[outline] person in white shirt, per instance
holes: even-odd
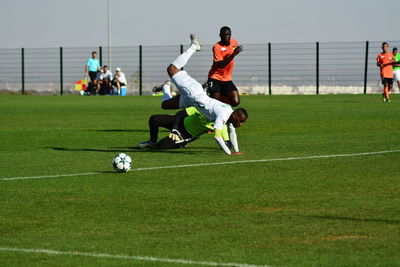
[[[191,106],[195,107],[209,120],[214,122],[214,138],[222,149],[226,154],[239,155],[243,153],[236,150],[232,153],[222,138],[222,129],[223,125],[227,124],[230,130],[233,131],[247,121],[248,115],[246,110],[242,108],[239,108],[234,111],[231,106],[220,101],[209,97],[204,91],[202,85],[197,81],[188,75],[186,71],[180,69],[185,66],[191,56],[197,51],[201,51],[201,46],[198,38],[195,34],[190,34],[191,44],[188,50],[179,56],[168,66],[167,71],[171,80],[179,90],[180,94],[174,97],[171,96],[170,87],[167,81],[162,87],[163,93],[164,91],[162,106],[163,109],[172,109],[185,108]],[[170,138],[178,141],[183,138],[177,129],[172,129],[171,131]],[[234,138],[236,138],[236,133],[234,133]]]
[[[114,79],[112,81],[112,85],[116,87],[117,87],[117,91],[118,95],[120,94],[120,90],[122,86],[126,86],[127,84],[126,78],[124,73],[121,70],[121,68],[116,68],[116,71]]]
[[[110,94],[110,92],[112,88],[112,83],[111,85],[112,79],[112,74],[107,65],[104,65],[102,69],[102,70],[98,76],[97,82],[98,86],[97,92],[101,95]]]

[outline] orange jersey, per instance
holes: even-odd
[[[234,49],[238,46],[238,42],[234,39],[230,39],[230,43],[228,46],[222,45],[218,42],[213,47],[213,64],[209,73],[208,77],[214,79],[222,81],[231,81],[232,79],[232,74],[234,66],[234,59],[228,64],[225,67],[221,68],[216,67],[215,61],[216,62],[221,61],[227,58],[233,54]]]
[[[383,65],[383,66],[380,67],[381,77],[384,78],[393,78],[393,65],[389,63],[391,63],[393,62],[394,56],[392,53],[388,52],[389,53],[380,53],[377,58],[377,62]]]

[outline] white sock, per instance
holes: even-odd
[[[172,98],[170,87],[170,85],[166,84],[164,84],[163,87],[163,93],[162,102],[166,101],[167,100]]]
[[[194,53],[196,50],[196,46],[195,44],[191,44],[191,46],[183,53],[174,60],[171,64],[180,69],[185,66],[189,59]]]

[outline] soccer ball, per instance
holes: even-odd
[[[114,170],[118,172],[126,172],[130,170],[132,166],[132,160],[130,156],[124,153],[120,153],[113,158],[112,163]]]

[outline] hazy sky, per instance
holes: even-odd
[[[218,39],[219,28],[224,25],[230,26],[234,37],[241,43],[292,42],[339,41],[400,40],[398,11],[400,4],[400,0],[249,0],[245,1],[231,0],[181,0],[159,1],[111,0],[112,46],[149,45],[171,45],[188,43],[188,34],[193,32],[199,35],[203,43],[215,43]],[[107,46],[107,0],[0,0],[0,48],[31,47],[56,47]]]

